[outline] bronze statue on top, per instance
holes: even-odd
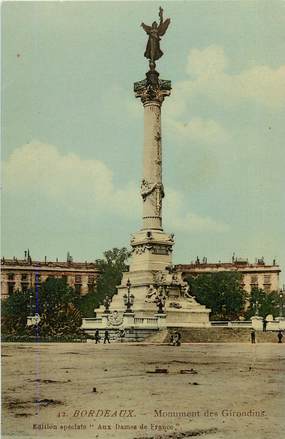
[[[161,103],[163,102],[165,96],[170,95],[171,85],[171,81],[159,79],[159,72],[156,71],[156,65],[155,61],[162,57],[163,53],[160,47],[160,42],[161,38],[165,33],[170,23],[170,19],[163,20],[163,10],[160,6],[159,11],[159,19],[160,17],[159,25],[157,22],[153,22],[151,26],[145,25],[143,22],[141,25],[148,36],[147,46],[144,55],[149,61],[149,69],[146,73],[146,79],[134,83],[134,90],[137,98],[138,97],[144,102],[151,100],[156,100]],[[141,193],[144,199],[148,192],[154,190],[148,186],[147,182],[142,182]],[[158,210],[162,207],[158,202],[157,206]],[[162,188],[161,195],[163,192],[163,188]]]
[[[161,38],[160,37],[164,35],[170,23],[170,19],[169,18],[163,21],[163,10],[160,6],[159,11],[159,15],[160,21],[159,26],[155,20],[151,26],[145,25],[143,22],[141,25],[145,31],[149,36],[146,48],[144,55],[146,58],[150,60],[149,63],[150,69],[153,70],[155,69],[155,61],[162,57],[163,53],[160,48],[160,42]]]

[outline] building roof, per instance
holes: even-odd
[[[262,258],[255,263],[250,263],[246,260],[237,259],[231,262],[224,262],[212,263],[196,261],[189,264],[178,264],[174,266],[181,271],[213,271],[217,270],[222,271],[222,270],[229,271],[227,270],[238,271],[268,271],[281,272],[280,266],[275,263],[271,264],[266,264]]]
[[[1,268],[22,269],[31,270],[29,269],[34,269],[49,270],[47,269],[58,270],[90,270],[100,272],[100,270],[95,262],[85,262],[63,261],[34,261],[30,258],[26,259],[16,259],[18,258],[7,259],[3,257],[1,260]]]

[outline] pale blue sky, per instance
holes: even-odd
[[[232,253],[252,260],[263,255],[269,263],[275,257],[283,270],[285,265],[284,203],[285,73],[285,1],[205,1],[163,2],[7,2],[2,5],[2,131],[4,169],[3,190],[2,254],[20,257],[28,246],[34,258],[65,258],[68,249],[77,261],[100,258],[105,249],[129,244],[129,235],[141,227],[141,204],[139,189],[142,171],[143,119],[142,105],[133,95],[133,82],[144,78],[148,63],[143,56],[147,37],[140,27],[141,20],[148,24],[157,19],[158,6],[163,5],[165,17],[171,17],[171,24],[161,43],[165,56],[157,63],[161,78],[172,80],[173,92],[163,105],[163,176],[166,193],[163,213],[165,229],[176,234],[175,263],[187,263],[199,256],[207,256],[209,261],[230,260]]]

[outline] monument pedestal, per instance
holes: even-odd
[[[165,314],[160,315],[163,319],[163,326],[174,326],[178,327],[197,326],[209,326],[209,316],[210,310],[196,302],[196,300],[190,295],[188,284],[182,279],[182,274],[173,270],[172,263],[172,248],[174,244],[174,236],[158,230],[143,230],[133,235],[131,240],[131,244],[133,248],[130,266],[130,270],[123,273],[121,285],[117,287],[117,294],[114,295],[110,307],[110,311],[125,314],[124,295],[128,295],[128,289],[127,282],[130,281],[131,285],[131,292],[134,296],[134,301],[132,309],[136,318],[150,318],[158,315],[158,309],[157,298],[161,297],[164,298],[164,310]],[[103,306],[96,310],[96,316],[101,317],[104,313],[104,308]]]

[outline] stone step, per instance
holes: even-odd
[[[251,342],[251,335],[250,337],[251,329],[249,328],[189,328],[185,329],[177,328],[177,330],[182,334],[181,342],[188,343],[213,343],[242,342],[247,343]],[[256,331],[256,343],[278,343],[277,335],[277,331],[270,331],[264,332],[260,331]],[[175,328],[170,329],[172,330],[168,330],[168,335],[165,340],[166,342],[170,342],[170,337]]]
[[[149,342],[150,343],[165,343],[169,342],[169,331],[166,329],[162,329],[164,330],[161,330],[145,337],[145,341]]]

